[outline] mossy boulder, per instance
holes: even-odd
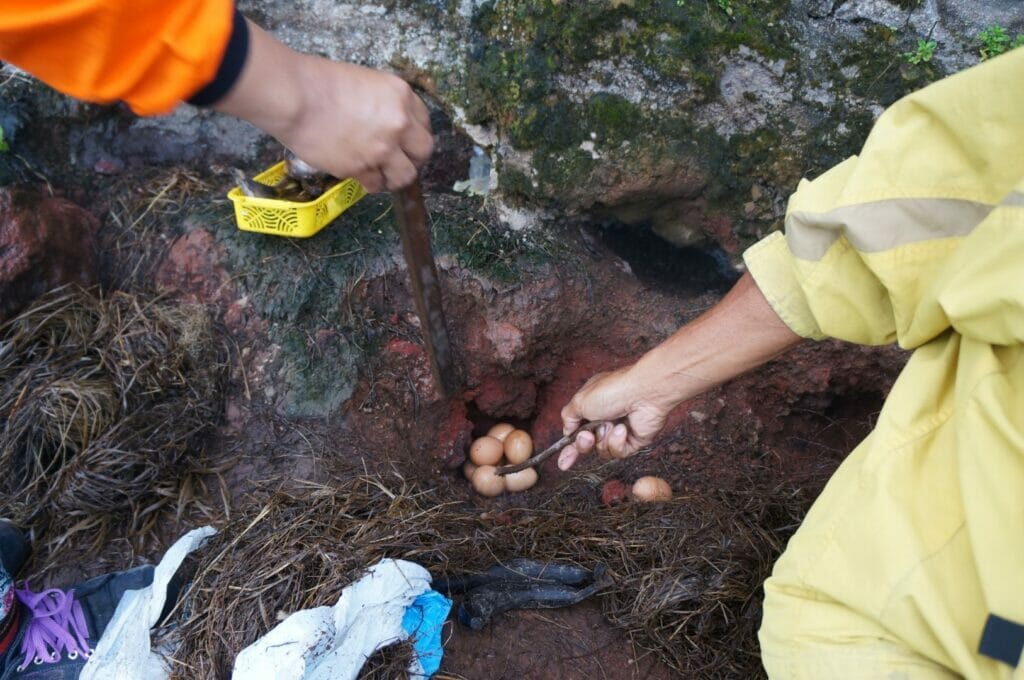
[[[544,215],[593,214],[649,226],[677,243],[728,242],[734,251],[780,224],[786,199],[800,177],[813,176],[858,150],[877,115],[900,96],[981,60],[980,31],[998,24],[1013,38],[1024,32],[1024,18],[1014,0],[933,0],[407,0],[311,0],[298,6],[285,0],[241,0],[239,8],[293,47],[310,53],[400,71],[428,91],[431,99],[490,155],[499,177],[498,201],[524,209],[541,208]],[[7,101],[17,103],[25,128],[15,149],[41,174],[60,181],[70,172],[109,166],[107,155],[131,169],[134,161],[206,166],[213,160],[251,166],[265,154],[265,139],[248,126],[228,125],[223,117],[186,110],[170,118],[136,121],[121,108],[68,105],[42,85],[31,89],[18,77],[7,85]],[[20,161],[0,165],[0,179],[27,176]],[[926,59],[912,59],[919,41],[936,43]],[[465,148],[454,154],[443,144],[439,153],[466,159]]]

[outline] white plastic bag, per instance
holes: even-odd
[[[150,629],[157,623],[164,606],[168,584],[186,556],[204,543],[207,538],[217,533],[212,527],[202,527],[191,531],[176,541],[154,569],[153,583],[149,587],[125,593],[90,658],[81,671],[80,680],[162,680],[168,676],[168,669],[163,657],[151,650]]]
[[[362,578],[346,588],[335,605],[304,610],[291,615],[264,636],[237,655],[232,680],[350,680],[356,678],[366,659],[379,648],[407,638],[402,623],[406,610],[417,597],[430,589],[431,577],[423,567],[407,561],[386,559],[370,568]],[[424,677],[416,661],[409,672],[415,677]]]

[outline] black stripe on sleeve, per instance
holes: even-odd
[[[231,88],[237,80],[244,66],[249,48],[249,30],[244,16],[236,9],[234,13],[232,31],[221,63],[213,80],[192,96],[187,102],[199,106],[210,106],[220,100]]]

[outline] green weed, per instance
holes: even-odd
[[[979,53],[983,61],[999,55],[1011,49],[1024,45],[1024,34],[1018,36],[1013,40],[1002,25],[991,25],[980,32],[977,37],[981,45]]]
[[[934,54],[937,44],[935,40],[918,39],[915,51],[910,51],[902,53],[902,58],[909,63],[914,65],[930,62]]]

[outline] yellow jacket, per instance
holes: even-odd
[[[746,265],[773,308],[796,333],[809,338],[832,337],[863,344],[896,343],[915,352],[888,399],[875,430],[863,444],[856,475],[847,478],[867,500],[861,516],[843,521],[842,531],[851,533],[851,548],[830,551],[820,562],[827,595],[861,609],[927,658],[969,677],[1003,677],[1008,667],[976,653],[987,613],[1024,623],[1024,279],[1024,49],[1017,49],[939,82],[897,102],[879,118],[860,154],[811,181],[802,182],[788,205],[785,234],[772,234],[745,252]],[[970,555],[956,562],[956,579],[932,571],[933,563],[955,536],[965,537]],[[838,530],[837,505],[819,509],[816,520]]]

